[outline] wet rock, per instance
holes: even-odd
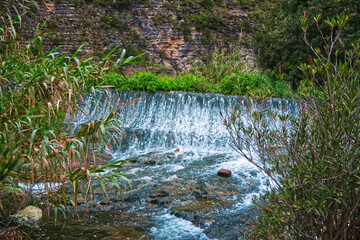
[[[138,186],[140,187],[126,192],[124,192],[122,196],[120,196],[119,200],[122,200],[126,202],[127,203],[132,203],[139,202],[143,199],[147,199],[151,192],[151,188],[150,187]]]
[[[201,195],[198,191],[194,191],[191,195],[194,197],[195,197],[196,200],[202,200],[203,198],[202,193]]]
[[[222,177],[227,178],[231,176],[231,171],[226,169],[220,169],[217,174],[218,176]]]
[[[234,203],[230,201],[224,201],[204,199],[199,201],[191,202],[187,202],[177,203],[172,206],[171,210],[171,214],[177,217],[182,218],[188,221],[190,221],[194,224],[203,228],[207,226],[209,222],[214,222],[213,218],[215,217],[216,212],[220,209],[226,209]]]
[[[40,208],[33,206],[27,206],[26,208],[20,211],[17,215],[17,217],[21,217],[25,220],[33,220],[37,221],[41,219],[42,217],[42,210]]]
[[[170,193],[166,190],[162,189],[158,191],[157,192],[150,195],[150,197],[165,197],[170,196]]]
[[[149,195],[150,196],[146,199],[146,203],[147,202],[154,204],[163,205],[169,204],[174,200],[170,197],[170,193],[166,190],[162,189],[158,191]]]
[[[212,238],[225,240],[238,239],[242,239],[243,234],[248,234],[253,230],[256,225],[256,219],[259,214],[259,212],[256,208],[252,207],[245,208],[233,211],[231,215],[223,214],[225,213],[221,211],[214,217],[214,221],[211,226],[206,228],[204,231],[207,236],[212,239]]]
[[[102,205],[109,205],[112,203],[108,200],[102,200],[102,202],[101,200],[99,204]]]
[[[176,216],[177,217],[184,219],[188,221],[192,221],[190,222],[194,221],[194,215],[191,213],[190,213],[183,211],[175,211],[171,212],[171,214]]]
[[[129,211],[129,209],[116,210],[118,211],[104,212],[89,212],[90,216],[86,218],[78,217],[73,218],[69,217],[64,225],[61,219],[59,224],[54,225],[53,220],[48,222],[40,222],[40,227],[37,232],[36,236],[31,236],[30,239],[42,239],[46,240],[48,239],[57,240],[64,239],[69,240],[92,239],[110,240],[117,239],[137,239],[148,240],[152,239],[149,235],[149,230],[153,225],[150,221],[152,215],[145,211]]]

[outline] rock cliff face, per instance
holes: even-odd
[[[250,64],[253,64],[253,50],[246,43],[246,39],[253,28],[245,9],[235,0],[214,1],[222,3],[209,6],[202,5],[204,1],[194,0],[181,1],[173,0],[136,0],[124,5],[124,0],[105,1],[101,0],[88,0],[83,3],[76,5],[80,1],[68,0],[47,0],[43,2],[39,1],[39,9],[32,7],[32,11],[28,15],[27,22],[29,27],[27,34],[29,38],[36,24],[45,21],[47,26],[53,33],[45,39],[45,46],[49,49],[62,45],[62,51],[73,52],[80,44],[85,44],[84,50],[98,56],[116,46],[127,49],[128,55],[135,55],[147,50],[148,56],[144,62],[152,62],[148,65],[160,67],[174,72],[178,72],[190,67],[191,59],[197,59],[207,54],[215,47],[222,47],[229,48],[236,45],[241,49],[244,57],[249,59]]]

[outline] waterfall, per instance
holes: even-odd
[[[136,174],[131,180],[140,188],[138,199],[146,209],[146,204],[155,203],[165,207],[154,219],[154,225],[148,230],[153,239],[206,239],[211,238],[230,239],[237,238],[253,218],[254,213],[250,210],[251,198],[267,190],[267,184],[265,176],[245,159],[240,157],[230,146],[229,134],[224,126],[220,111],[226,116],[236,106],[245,111],[248,103],[246,98],[237,96],[229,96],[217,94],[207,94],[176,92],[167,93],[161,92],[152,93],[148,92],[124,91],[120,92],[109,91],[105,93],[91,93],[84,100],[83,112],[78,114],[74,123],[74,130],[78,129],[84,124],[101,117],[105,117],[112,111],[125,104],[121,109],[117,112],[116,119],[120,120],[122,132],[121,144],[113,147],[115,151],[111,153],[114,160],[121,159],[133,159],[137,163],[153,161],[149,164],[137,166],[130,170]],[[274,111],[292,115],[296,114],[297,106],[292,101],[284,99],[272,99],[265,102],[266,107]],[[186,210],[182,210],[184,205],[189,206],[196,201],[200,201],[202,205],[199,209],[201,222],[195,225],[198,220]],[[232,171],[232,176],[228,179],[223,179],[217,176],[217,171],[223,167]],[[205,205],[210,202],[217,207],[213,211],[207,211]]]
[[[120,109],[117,117],[122,123],[122,127],[124,135],[121,146],[115,153],[115,157],[128,157],[138,154],[156,151],[165,151],[178,148],[184,150],[200,152],[209,152],[213,151],[224,152],[231,152],[232,150],[229,146],[229,137],[220,115],[220,111],[226,114],[230,112],[232,108],[238,105],[245,109],[248,101],[243,97],[233,96],[229,96],[218,94],[207,94],[176,92],[169,93],[159,92],[155,93],[145,92],[126,91],[120,92],[113,91],[108,94],[92,94],[86,100],[89,106],[84,110],[89,114],[80,114],[75,124],[75,128],[83,124],[100,117],[104,117],[109,113],[110,109],[116,109],[121,105],[132,100],[139,98],[135,103],[126,105]],[[272,99],[267,104],[273,110],[293,113],[297,110],[295,106],[291,101],[283,99]]]

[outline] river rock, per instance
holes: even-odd
[[[231,171],[226,169],[220,169],[217,174],[218,176],[222,177],[227,178],[231,176]]]
[[[17,217],[21,217],[25,219],[26,220],[33,220],[37,221],[41,219],[42,217],[42,211],[41,209],[34,206],[27,206],[26,208],[20,211],[17,215]]]

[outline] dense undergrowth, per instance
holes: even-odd
[[[2,17],[3,22],[0,26],[0,207],[0,238],[10,239],[19,238],[24,234],[23,230],[32,225],[16,217],[20,210],[29,205],[37,206],[48,212],[53,212],[56,217],[61,212],[65,217],[67,212],[76,206],[78,196],[83,197],[86,202],[91,201],[93,194],[93,183],[99,184],[106,194],[105,181],[112,184],[119,189],[119,179],[125,179],[120,160],[100,167],[97,156],[105,150],[111,151],[111,143],[116,143],[121,136],[119,129],[119,123],[114,117],[117,113],[112,110],[108,116],[85,123],[76,133],[70,132],[72,122],[76,119],[76,114],[82,107],[82,99],[90,92],[98,91],[107,92],[97,84],[104,80],[107,72],[132,63],[135,58],[124,58],[125,53],[113,62],[110,55],[98,62],[93,62],[86,55],[82,56],[79,48],[73,55],[59,54],[56,49],[49,52],[43,52],[42,40],[44,29],[39,25],[30,41],[23,44],[17,31],[21,29],[21,18],[26,12],[26,7],[20,1],[12,5],[13,12],[7,9]],[[110,174],[103,175],[105,170],[110,170]]]
[[[106,80],[101,84],[112,85],[118,90],[142,90],[155,92],[156,91],[181,91],[205,93],[215,93],[231,95],[256,95],[256,92],[259,92],[265,89],[268,91],[268,96],[277,97],[289,97],[290,95],[288,87],[283,82],[274,80],[263,74],[255,72],[246,72],[239,74],[224,77],[219,83],[213,83],[203,76],[192,74],[179,75],[175,77],[157,74],[149,72],[140,72],[127,77],[113,72],[106,75]]]
[[[248,239],[309,239],[354,240],[360,238],[360,81],[360,39],[347,45],[340,39],[352,17],[343,14],[324,20],[321,14],[316,15],[313,22],[309,21],[305,13],[301,21],[304,41],[312,52],[311,62],[299,64],[305,78],[303,82],[304,87],[301,93],[293,96],[297,101],[297,115],[285,114],[266,108],[266,102],[259,100],[255,105],[249,104],[247,110],[243,111],[235,107],[230,115],[224,118],[234,148],[246,159],[264,173],[272,184],[269,191],[253,201],[262,209],[262,215],[258,217],[258,225]],[[315,25],[323,41],[322,49],[313,46],[308,30],[311,25]],[[325,32],[318,26],[324,22],[328,25]],[[339,43],[341,50],[336,47]]]

